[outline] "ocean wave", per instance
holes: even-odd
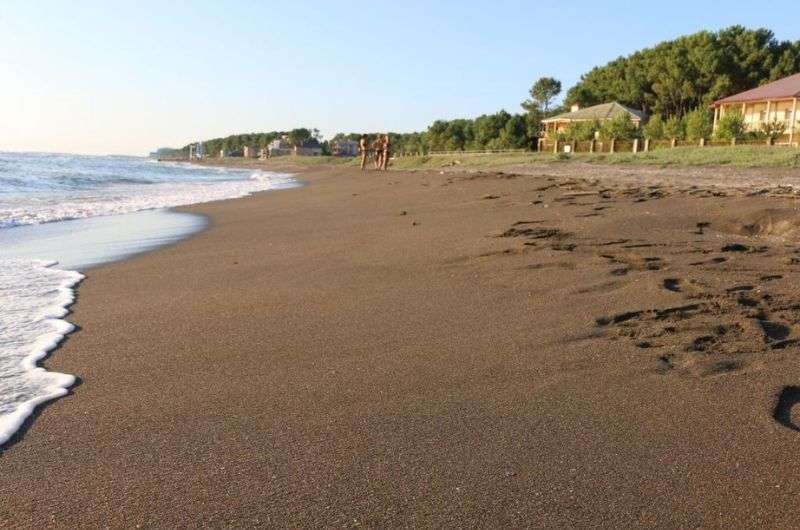
[[[148,160],[123,157],[87,157],[67,155],[10,155],[0,153],[0,161],[14,167],[13,171],[0,177],[0,229],[33,224],[39,224],[98,216],[124,214],[142,210],[174,207],[240,197],[256,192],[289,187],[297,185],[290,175],[243,169],[217,168],[181,163],[153,163]]]
[[[110,186],[101,192],[62,197],[37,197],[5,202],[0,197],[0,228],[8,228],[25,225],[37,224],[99,216],[116,215],[151,209],[168,208],[242,197],[262,191],[293,187],[298,184],[290,177],[259,172],[252,175],[246,180],[211,183],[194,182],[176,183],[160,183],[143,186],[139,184],[127,184]]]

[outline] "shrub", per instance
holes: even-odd
[[[672,139],[683,139],[685,136],[685,121],[676,116],[670,116],[665,122],[663,128],[665,138]]]
[[[565,141],[566,139],[566,135],[564,132],[548,131],[547,131],[545,135],[546,138],[551,141]]]
[[[688,113],[686,117],[686,139],[690,141],[697,141],[704,138],[708,138],[711,136],[713,128],[713,123],[708,112],[703,109],[699,108]]]
[[[716,137],[723,140],[740,139],[744,137],[745,129],[745,125],[744,118],[739,110],[738,109],[727,112],[724,116],[719,119],[717,126]]]
[[[754,131],[748,131],[743,134],[743,139],[751,141],[761,140],[765,140],[768,136],[764,131],[760,130]]]
[[[582,141],[588,141],[595,138],[595,133],[601,129],[601,124],[597,121],[585,121],[581,122],[572,122],[565,131],[565,136],[567,140]]]
[[[664,138],[664,121],[660,115],[656,115],[651,117],[647,123],[644,128],[644,136],[653,140],[660,140]]]
[[[765,136],[766,137],[770,137],[773,141],[777,139],[785,133],[786,128],[786,124],[782,122],[776,120],[771,122],[765,123],[762,124],[761,129]]]
[[[627,114],[622,114],[614,118],[605,122],[600,129],[600,134],[603,139],[609,140],[611,139],[624,140],[636,138],[640,135],[640,131]]]

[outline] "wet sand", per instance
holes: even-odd
[[[788,189],[732,184],[723,171],[714,188],[664,169],[662,186],[657,173],[642,184],[576,166],[570,175],[561,167],[535,174],[500,172],[367,172],[319,168],[300,175],[310,186],[189,208],[210,216],[211,229],[173,247],[90,271],[70,319],[81,328],[46,363],[49,368],[78,375],[82,381],[70,396],[48,405],[0,455],[0,527],[389,526],[583,526],[795,526],[800,482],[800,437],[791,409],[800,398],[800,305],[795,277],[800,268],[796,193]]]

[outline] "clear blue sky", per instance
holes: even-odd
[[[331,2],[327,1],[226,1],[0,0],[0,149],[96,153],[143,154],[158,146],[179,146],[195,140],[237,133],[291,128],[297,126],[318,127],[327,138],[340,131],[421,131],[434,119],[474,116],[503,108],[516,113],[532,82],[540,76],[555,76],[568,88],[589,68],[665,39],[703,29],[714,30],[734,24],[773,29],[779,39],[800,40],[797,12],[797,0],[762,3],[727,1],[724,9],[712,1],[631,2],[623,1],[582,2],[476,1]]]

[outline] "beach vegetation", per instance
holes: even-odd
[[[715,135],[717,139],[726,140],[740,139],[744,137],[745,133],[745,125],[744,118],[740,111],[736,110],[727,113],[719,119]]]
[[[761,126],[761,131],[764,137],[769,137],[774,141],[784,134],[786,130],[786,126],[785,122],[774,120],[773,121],[764,123]]]
[[[424,135],[427,150],[438,151],[459,151],[517,149],[532,148],[538,136],[538,127],[532,123],[529,116],[509,113],[503,110],[497,113],[483,115],[474,119],[438,120],[431,125]],[[404,152],[415,152],[405,143],[410,140],[412,146],[420,143],[420,136],[399,138],[395,150],[399,149]]]
[[[665,138],[664,121],[660,115],[656,115],[651,117],[643,129],[644,136],[653,140],[661,140]]]
[[[564,139],[571,141],[588,141],[594,139],[603,126],[599,121],[595,120],[593,121],[578,121],[570,123],[564,133]]]
[[[685,121],[677,116],[669,116],[664,122],[663,128],[664,138],[669,139],[675,139],[679,140],[685,138]]]
[[[641,131],[631,120],[627,115],[621,114],[613,118],[604,122],[600,129],[600,137],[605,140],[612,140],[610,139],[623,140],[633,139],[640,136]]]
[[[400,157],[392,162],[394,168],[408,170],[425,170],[455,167],[465,169],[502,170],[507,167],[512,171],[518,171],[527,164],[544,164],[556,161],[560,163],[580,162],[593,164],[634,165],[649,165],[662,167],[717,166],[740,167],[750,168],[756,167],[799,168],[800,164],[800,154],[797,149],[786,146],[775,146],[769,147],[764,143],[757,145],[718,146],[702,147],[695,145],[672,148],[666,147],[638,153],[627,152],[603,153],[574,152],[565,157],[549,152],[533,152],[482,154],[455,154],[419,157]]]
[[[666,41],[597,67],[582,76],[579,82],[566,93],[566,104],[579,103],[585,107],[614,100],[652,115],[684,117],[696,108],[706,108],[717,99],[756,87],[765,82],[777,80],[800,71],[800,42],[779,41],[769,29],[750,29],[740,26],[732,26],[716,32],[704,31]]]
[[[687,141],[698,141],[701,139],[706,139],[711,136],[713,129],[713,122],[709,112],[702,108],[698,108],[691,111],[686,115],[685,122],[685,136]]]

